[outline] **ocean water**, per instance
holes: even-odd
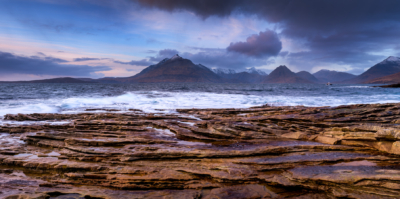
[[[321,84],[205,84],[183,83],[137,84],[43,84],[8,83],[10,84],[0,84],[0,118],[6,114],[29,113],[73,113],[82,112],[88,109],[98,108],[126,110],[131,109],[140,109],[146,112],[174,112],[178,108],[243,108],[267,104],[278,105],[331,106],[370,103],[393,103],[400,102],[400,89],[392,88],[377,88],[366,85],[338,85],[328,86]]]

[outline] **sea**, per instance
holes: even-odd
[[[145,112],[162,113],[175,113],[176,109],[185,108],[245,108],[267,104],[275,106],[293,106],[300,105],[312,107],[323,106],[333,106],[356,104],[385,103],[400,103],[400,88],[380,88],[369,85],[343,85],[339,84],[330,86],[322,84],[219,84],[197,83],[157,83],[135,84],[107,84],[89,83],[85,84],[25,83],[2,83],[0,87],[0,121],[6,114],[29,113],[79,113],[89,109],[117,109],[123,111],[131,109],[139,109]]]

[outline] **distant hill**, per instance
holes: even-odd
[[[118,77],[105,77],[103,78],[96,79],[86,78],[75,78],[81,80],[88,82],[99,83],[121,83],[124,78]]]
[[[56,78],[40,80],[24,81],[14,81],[0,82],[1,83],[96,83],[94,82],[86,81],[70,77],[63,77],[61,78]]]
[[[124,82],[144,83],[167,82],[194,82],[215,83],[219,83],[223,80],[216,74],[208,68],[200,64],[196,65],[190,60],[182,58],[178,54],[169,59],[165,59],[155,65],[152,65],[146,68],[136,75],[131,77],[119,79]]]
[[[390,75],[378,78],[373,79],[365,82],[363,83],[370,84],[396,84],[400,83],[400,72],[398,73],[397,73]]]
[[[310,73],[306,71],[301,71],[295,74],[297,75],[297,76],[309,81],[315,83],[319,83],[320,81],[314,76]]]
[[[297,74],[291,71],[285,66],[280,66],[273,71],[266,77],[264,79],[262,82],[263,83],[314,83],[310,81],[297,76]]]
[[[321,83],[334,82],[340,82],[351,79],[356,77],[358,76],[349,73],[343,72],[334,71],[328,70],[323,69],[313,74]]]
[[[400,72],[400,58],[399,58],[391,56],[376,65],[375,65],[369,69],[367,71],[356,77],[342,82],[340,83],[365,83],[370,81],[371,80],[382,77],[394,74]]]

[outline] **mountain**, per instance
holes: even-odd
[[[306,71],[301,71],[295,74],[297,75],[297,76],[309,81],[315,83],[319,83],[320,81],[314,76],[310,73]]]
[[[376,65],[375,65],[360,75],[352,79],[341,82],[342,83],[365,83],[370,81],[371,80],[382,77],[394,74],[400,72],[400,58],[391,56]]]
[[[260,83],[263,79],[263,77],[267,75],[266,73],[260,70],[256,70],[254,67],[252,68],[242,72],[236,72],[235,70],[231,69],[220,68],[212,69],[213,72],[222,78],[223,82],[228,83]]]
[[[290,71],[287,67],[283,65],[284,66],[280,66],[273,71],[266,77],[264,79],[262,82],[263,83],[312,83],[311,81],[304,79],[298,76],[294,72]]]
[[[236,71],[232,69],[220,68],[215,68],[217,69],[212,69],[213,72],[218,75],[234,74],[238,73]]]
[[[190,60],[182,58],[177,54],[169,59],[165,59],[155,65],[152,65],[146,68],[136,75],[134,76],[122,79],[121,81],[126,82],[144,83],[167,82],[200,82],[217,83],[222,82],[222,79],[216,74],[208,68],[200,64],[196,65]]]
[[[253,67],[249,69],[248,69],[245,71],[243,71],[251,74],[256,74],[264,76],[268,75],[267,73],[261,70],[259,70],[254,67]]]
[[[390,75],[378,78],[373,79],[365,82],[363,83],[372,84],[396,84],[400,83],[400,72],[398,73],[397,73]]]
[[[339,82],[351,79],[356,77],[356,75],[344,72],[331,71],[329,70],[323,69],[313,74],[319,81],[320,82],[324,83],[331,82]]]

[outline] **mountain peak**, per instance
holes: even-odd
[[[190,59],[184,59],[177,54],[172,57],[168,59],[160,64],[152,65],[144,69],[139,73],[125,80],[127,82],[149,83],[164,82],[192,82],[217,83],[222,81],[220,77],[214,73],[208,68],[200,64],[196,66]]]
[[[264,72],[264,71],[256,69],[255,67],[252,67],[244,71],[249,73],[252,74],[264,75],[264,76],[268,74]]]
[[[295,73],[294,73],[284,65],[282,65],[278,67],[270,73],[270,77],[271,75],[274,76],[286,76],[288,75],[295,76]]]
[[[282,65],[281,65],[275,69],[275,71],[278,70],[283,70],[293,72],[288,68],[286,67],[288,66]]]
[[[171,60],[178,59],[182,59],[182,57],[181,57],[177,54],[175,55],[174,56],[169,59]]]
[[[327,72],[335,72],[337,71],[333,71],[326,69],[322,69],[319,71],[318,72],[322,71]]]
[[[213,72],[219,75],[230,74],[234,74],[238,73],[236,71],[232,69],[222,68],[216,68],[211,70],[213,71]]]
[[[378,64],[376,64],[360,75],[348,81],[342,82],[345,83],[366,83],[372,81],[372,80],[387,76],[400,72],[400,58],[392,56],[390,56]]]
[[[263,82],[264,83],[313,83],[308,80],[302,78],[298,76],[288,68],[284,65],[282,65],[278,67],[267,76],[266,77]]]
[[[383,61],[392,62],[400,62],[400,58],[392,56],[389,56],[388,58]]]

